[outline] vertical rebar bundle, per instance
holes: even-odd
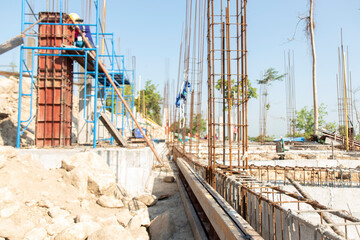
[[[345,136],[345,140],[344,145],[345,149],[348,150],[353,147],[354,133],[353,117],[352,102],[353,104],[352,97],[352,92],[351,73],[349,67],[349,52],[347,47],[346,54],[343,46],[342,37],[342,32],[341,35],[341,47],[338,48],[338,66],[339,72],[336,77],[337,83],[338,110],[339,122],[339,131],[340,135]]]
[[[296,103],[295,82],[295,69],[294,52],[289,50],[287,54],[284,51],[284,58],[285,76],[285,80],[286,102],[286,106],[287,128],[287,133],[289,137],[295,137],[296,131],[295,133],[296,121]]]
[[[199,148],[201,131],[201,109],[202,87],[204,50],[205,30],[205,25],[206,15],[205,13],[207,2],[206,0],[186,0],[186,16],[185,27],[180,48],[178,83],[178,90],[176,91],[179,95],[183,95],[182,91],[186,88],[186,96],[184,100],[180,105],[176,114],[178,118],[178,130],[177,134],[183,145],[183,150],[192,152],[194,148],[192,147],[196,146],[196,152],[199,152]],[[186,149],[188,145],[190,149]]]
[[[246,11],[247,0],[235,0],[219,1],[209,0],[208,5],[208,145],[209,157],[208,162],[210,173],[208,176],[211,183],[213,179],[213,174],[217,164],[229,165],[231,171],[235,165],[238,168],[248,169],[248,165],[246,153],[248,148],[247,139],[247,74]]]

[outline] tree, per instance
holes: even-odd
[[[301,110],[296,112],[296,115],[295,124],[297,131],[302,132],[304,136],[306,139],[310,139],[314,132],[313,133],[314,125],[314,118],[313,109],[310,109],[306,106],[301,109]],[[318,119],[319,127],[330,128],[329,131],[336,131],[336,124],[334,123],[326,123],[324,118],[327,116],[326,105],[322,103],[319,107],[319,117]]]
[[[124,90],[124,91],[125,95],[123,96],[125,100],[131,100],[129,99],[133,98],[133,89],[132,85],[125,85]],[[114,93],[114,102],[112,102],[112,98],[111,94],[107,97],[106,102],[106,106],[109,107],[113,104],[113,109],[116,109],[116,103],[117,105],[116,99],[117,95],[118,94]],[[131,109],[132,111],[132,107],[131,104],[128,104]],[[113,110],[108,108],[107,110],[111,112]],[[123,93],[123,90],[121,89],[120,88],[120,92]],[[121,104],[120,98],[118,102]]]
[[[139,93],[139,97],[135,99],[135,105],[138,106],[139,98],[140,96],[140,109],[137,109],[138,112],[141,112],[141,109],[143,109],[143,96],[145,93],[145,106],[147,117],[148,117],[160,125],[161,125],[161,106],[162,98],[158,90],[157,91],[157,86],[150,81],[152,80],[148,80],[145,84],[145,90],[141,90]]]
[[[203,135],[207,134],[206,133],[207,126],[206,119],[203,118],[201,114],[198,114],[199,118],[197,117],[194,118],[193,126],[191,134],[194,137],[197,132],[197,123],[198,119],[202,119],[200,121],[200,133],[199,131],[200,136]],[[172,123],[170,127],[172,132],[176,132],[179,126],[179,122],[177,121],[176,121]],[[186,134],[189,133],[190,133],[190,129],[187,125],[186,130]]]
[[[299,17],[299,20],[296,26],[294,34],[292,38],[290,41],[295,39],[296,29],[299,24],[303,19],[306,23],[305,32],[308,39],[310,38],[312,53],[312,70],[313,90],[313,105],[314,123],[314,127],[313,132],[314,136],[318,136],[319,122],[319,110],[317,98],[317,84],[316,71],[317,61],[316,57],[315,36],[314,31],[315,27],[314,16],[314,0],[309,0],[309,15],[304,17]]]
[[[205,120],[202,116],[202,114],[197,115],[194,119],[193,127],[192,132],[191,134],[194,135],[198,132],[197,131],[198,120],[200,121],[199,124],[199,128],[200,126],[199,132],[200,136],[206,134],[207,125],[206,118]]]
[[[313,61],[312,68],[313,88],[313,92],[314,112],[314,135],[318,137],[319,121],[319,110],[317,100],[317,89],[316,68],[316,53],[315,46],[314,29],[315,25],[314,20],[313,8],[314,2],[313,0],[310,0],[309,15],[307,27],[307,29],[310,34],[311,43],[312,51],[312,57]]]
[[[269,87],[273,82],[278,81],[282,81],[285,75],[286,74],[279,75],[279,72],[274,69],[274,68],[270,68],[266,70],[267,71],[263,74],[263,78],[259,80],[256,82],[264,87],[264,91],[263,95],[264,97],[264,101],[262,102],[263,106],[261,108],[263,112],[262,117],[263,115],[263,122],[264,124],[262,130],[264,131],[259,135],[265,137],[266,137],[266,128],[267,112],[270,108],[270,103],[268,102],[268,98],[269,92],[268,94]]]
[[[248,99],[255,98],[256,100],[258,96],[257,93],[257,89],[253,87],[249,79],[247,82]],[[223,84],[222,79],[219,79],[216,84],[215,87],[217,90],[222,90],[222,85],[224,84],[224,94],[224,98],[228,98],[228,86],[227,79],[225,79],[225,81]],[[235,80],[231,80],[231,85],[232,85],[230,93],[230,98],[233,99],[234,99],[237,92],[238,87],[237,84],[234,84]],[[241,96],[242,95],[242,91],[240,86],[239,90],[240,89],[239,95]],[[231,103],[232,105],[234,100],[232,100]]]

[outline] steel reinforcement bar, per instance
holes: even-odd
[[[215,176],[211,178],[207,176],[210,172],[207,166],[197,161],[197,157],[193,154],[185,154],[174,145],[171,152],[175,159],[181,158],[184,163],[186,161],[188,167],[196,171],[198,176],[205,179],[214,179],[216,192],[221,195],[240,216],[244,219],[265,239],[296,239],[303,240],[332,239],[344,239],[336,234],[329,228],[329,224],[325,224],[322,216],[322,212],[329,212],[333,217],[336,225],[344,229],[347,239],[349,230],[354,227],[360,225],[360,220],[344,211],[331,209],[315,201],[310,201],[297,194],[289,192],[278,187],[259,180],[252,176],[246,171],[234,171],[230,172],[225,169],[216,168]],[[200,191],[196,197],[202,198]],[[318,210],[312,210],[313,206]]]
[[[293,180],[302,185],[307,186],[316,186],[339,187],[360,187],[360,170],[358,169],[345,168],[305,167],[295,167],[273,166],[261,166],[249,165],[250,174],[256,177],[260,180],[270,182],[276,184],[281,184],[285,185],[289,183],[286,179],[286,175],[292,176]]]

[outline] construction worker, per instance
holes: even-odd
[[[235,126],[233,130],[234,137],[234,141],[237,141],[237,137],[236,139],[238,128]]]
[[[91,34],[90,28],[91,27],[82,25],[83,23],[83,19],[80,18],[78,14],[74,13],[72,13],[69,15],[71,19],[75,24],[80,24],[78,25],[81,31],[83,32],[91,46],[91,48],[95,48],[95,47]],[[84,41],[82,38],[82,37],[77,28],[76,27],[75,34],[75,46],[81,48],[85,46]]]

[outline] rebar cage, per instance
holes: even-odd
[[[248,169],[247,152],[248,148],[247,139],[248,132],[247,115],[247,103],[248,99],[247,86],[247,70],[246,15],[247,0],[236,0],[218,1],[210,0],[208,3],[208,144],[209,154],[208,161],[211,172],[210,177],[211,179],[217,164],[229,165],[230,170],[234,167]]]

